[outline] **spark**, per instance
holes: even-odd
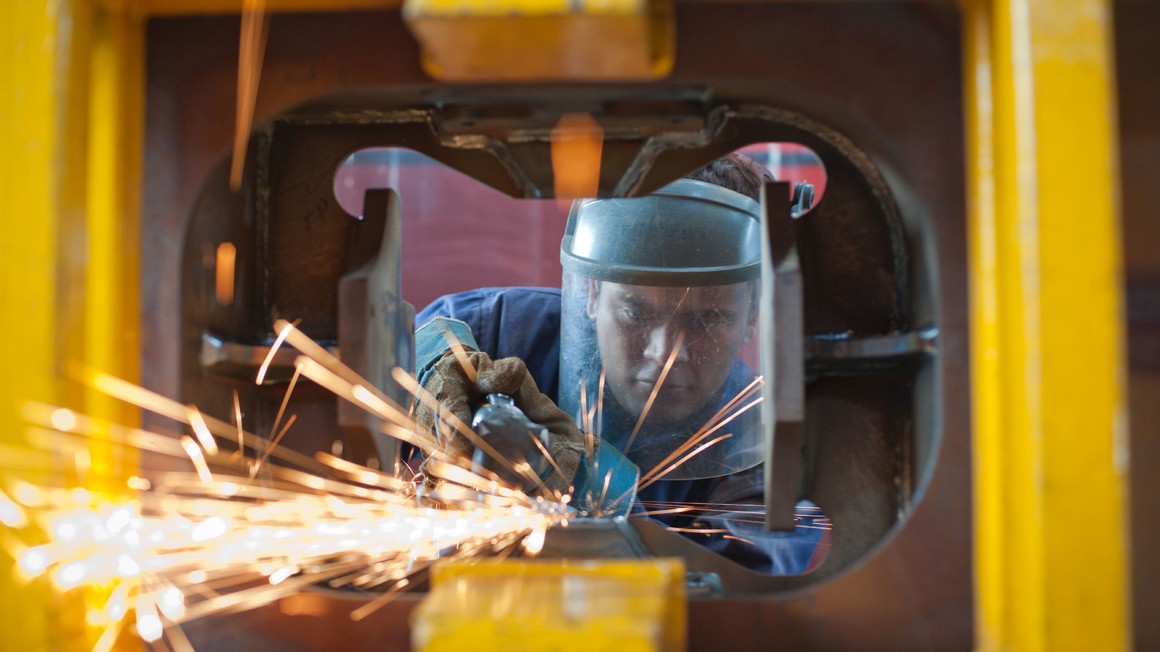
[[[653,470],[651,477],[646,478],[642,477],[638,487],[638,491],[643,489],[670,473],[686,462],[714,445],[732,437],[730,433],[704,443],[697,446],[667,467],[662,470]],[[677,449],[679,451],[689,446],[693,442],[701,440],[698,439],[688,441]],[[703,437],[708,436],[709,432],[701,436]]]
[[[608,490],[609,489],[613,471],[610,470],[604,477],[603,485],[599,501],[595,504],[604,506]]]
[[[289,322],[278,320],[274,327],[286,333],[285,341],[304,355],[295,361],[295,367],[301,367],[302,375],[329,389],[337,395],[382,419],[415,431],[415,425],[408,412],[343,363],[335,356],[319,345]]]
[[[52,412],[51,419],[53,427],[59,430],[68,431],[76,427],[77,423],[77,419],[76,415],[73,411],[63,408],[58,408]]]
[[[562,477],[566,477],[566,475],[552,455],[540,440],[534,434],[529,431],[527,434],[543,456],[549,463],[552,468]],[[535,474],[529,467],[529,473]],[[556,492],[558,499],[562,497]]]
[[[179,619],[184,615],[185,607],[185,595],[175,586],[171,585],[163,590],[160,597],[157,601],[158,608],[165,617],[171,620],[175,621]],[[273,575],[271,575],[271,580],[273,583]]]
[[[24,409],[34,456],[3,458],[2,465],[13,470],[10,459],[49,466],[51,453],[88,447],[87,437],[98,434],[117,448],[155,453],[185,468],[144,469],[124,483],[119,496],[93,495],[74,487],[45,487],[18,480],[0,494],[0,519],[14,529],[38,530],[48,542],[30,547],[6,542],[24,576],[48,578],[59,590],[86,585],[113,587],[108,602],[91,617],[106,627],[95,649],[110,649],[123,627],[131,627],[146,641],[165,639],[176,650],[191,649],[180,625],[203,617],[262,606],[319,585],[380,591],[379,595],[350,614],[353,620],[362,619],[412,586],[439,559],[541,553],[549,528],[567,525],[569,494],[537,498],[503,483],[495,473],[466,469],[462,457],[443,453],[431,433],[416,428],[412,405],[399,405],[287,321],[274,324],[279,334],[263,368],[283,343],[299,350],[294,373],[269,440],[244,430],[240,402],[235,392],[232,424],[104,373],[90,373],[87,381],[110,395],[189,426],[194,434],[179,437],[106,423],[53,406],[31,405]],[[320,450],[310,457],[278,445],[297,417],[280,424],[299,374],[381,419],[380,430],[426,453],[425,478],[405,480]],[[725,416],[750,396],[743,393],[702,428],[702,436],[665,463],[674,467],[725,438],[707,439],[737,415]],[[508,461],[453,414],[442,411],[446,425],[499,462],[544,486],[527,465]],[[587,413],[586,449],[594,451],[602,417],[605,377],[601,372],[594,413]],[[392,377],[429,407],[436,402],[405,370],[393,369]],[[656,397],[683,341],[680,335],[645,410]],[[260,482],[253,481],[259,466],[267,471]],[[603,502],[609,492],[610,474],[604,480]],[[655,468],[657,480],[667,471]]]
[[[683,527],[669,526],[667,529],[675,532],[701,534],[725,534],[729,533],[729,529],[719,528],[707,528],[693,527],[687,528]]]
[[[739,416],[758,404],[762,399],[758,398],[725,418],[720,418],[726,413],[724,407],[696,432],[649,471],[642,475],[636,486],[618,496],[610,503],[604,503],[605,495],[601,494],[599,505],[604,506],[597,512],[606,512],[613,506],[624,500],[634,491],[638,492],[674,471],[710,447],[732,436],[727,435],[705,442],[707,438]],[[749,397],[760,388],[764,381],[759,377],[728,402],[726,407],[736,405],[741,397]],[[650,405],[666,375],[667,371],[663,370],[637,425],[638,429]],[[672,362],[681,342],[678,337],[677,345],[667,361]],[[631,445],[631,437],[624,450],[629,450]]]
[[[467,354],[465,347],[450,330],[445,330],[442,334],[444,338],[447,342],[451,351],[464,371],[469,381],[473,384],[477,381],[478,373]]]
[[[382,595],[368,603],[352,611],[351,615],[351,619],[356,622],[361,620],[386,604],[392,599],[401,591],[406,588],[410,583],[404,579],[397,583],[389,590]]]
[[[136,607],[137,611],[136,628],[138,633],[145,642],[150,643],[154,642],[160,639],[162,635],[162,624],[156,608],[153,604],[144,599],[139,599]]]
[[[260,457],[251,467],[250,475],[251,479],[256,475],[261,466],[268,458],[297,419],[297,415],[291,415],[284,426],[277,434]]]
[[[273,437],[277,431],[288,404],[298,380],[301,375],[301,365],[295,365],[295,369],[281,403],[271,428],[270,436]]]
[[[720,429],[762,401],[762,398],[758,398],[738,410],[726,418],[713,423],[715,419],[711,419],[703,426],[688,440],[684,442],[652,469],[641,477],[641,488],[662,478],[666,475],[679,468],[680,463],[671,465],[667,467],[665,466],[694,446],[698,446],[697,454],[706,449],[709,445],[700,445],[703,441]],[[682,458],[681,463],[686,462],[695,455],[686,455]],[[716,443],[720,438],[711,442]],[[708,428],[710,423],[714,424]]]
[[[242,423],[242,412],[238,393],[235,389],[232,393],[233,400],[235,423],[237,427],[238,450],[234,453],[238,457],[244,456],[245,447],[244,440],[244,431]]]
[[[271,441],[243,430],[240,404],[235,397],[232,424],[104,373],[89,373],[88,381],[111,395],[190,427],[193,434],[179,437],[105,422],[41,404],[25,405],[31,461],[44,459],[39,469],[48,469],[55,451],[73,452],[98,435],[114,447],[157,454],[168,462],[126,479],[113,494],[97,494],[79,487],[39,485],[20,479],[6,482],[0,496],[0,519],[25,541],[44,540],[31,547],[4,532],[5,550],[12,554],[23,577],[47,579],[58,591],[86,585],[112,588],[108,599],[88,620],[105,628],[94,649],[109,650],[124,626],[148,641],[166,640],[175,650],[192,649],[180,625],[207,616],[265,605],[322,583],[383,592],[350,615],[360,619],[416,583],[415,577],[440,558],[506,554],[519,547],[532,556],[542,549],[546,531],[568,518],[567,497],[534,498],[489,473],[475,473],[429,447],[434,443],[429,434],[418,432],[408,412],[287,323],[277,325],[284,341],[304,353],[294,363],[301,373],[384,420],[382,431],[430,452],[427,479],[405,480],[321,451],[310,457],[278,445],[296,418],[292,414]],[[3,458],[0,466],[15,473],[25,469]],[[253,480],[254,468],[262,464],[266,472],[260,483]],[[222,442],[237,443],[239,451],[221,450]],[[76,475],[54,474],[59,483]]]
[[[164,635],[168,638],[170,645],[174,650],[174,652],[194,652],[194,648],[179,625],[172,625],[164,629]]]
[[[217,454],[218,448],[199,410],[193,406],[189,406],[187,412],[187,416],[198,441],[210,456]]]
[[[705,423],[699,430],[704,431],[714,431],[748,410],[752,406],[760,403],[762,399],[758,398],[750,404],[737,410],[730,415],[729,414],[737,405],[747,400],[759,391],[764,385],[764,377],[758,376],[745,388],[739,392]]]
[[[50,564],[50,558],[45,550],[37,548],[27,549],[19,558],[18,561],[21,571],[27,576],[34,577],[43,573],[47,570]]]
[[[288,565],[282,567],[270,574],[268,579],[270,584],[278,584],[295,574],[301,570],[295,565]]]
[[[27,517],[23,509],[17,504],[0,488],[0,522],[9,527],[14,529],[18,529],[27,525]]]
[[[194,466],[198,475],[204,483],[213,483],[213,477],[209,469],[205,459],[197,443],[188,437],[181,437],[181,444]]]
[[[93,648],[93,652],[107,652],[112,649],[115,642],[120,634],[124,621],[123,617],[119,617],[113,620],[110,625],[106,627]]]
[[[538,554],[542,550],[546,537],[546,530],[542,528],[533,530],[531,534],[524,538],[522,544],[524,548],[529,554],[534,555]]]
[[[598,502],[592,503],[592,495],[588,496],[590,503],[598,506],[592,510],[594,514],[608,513],[612,507],[628,497],[634,489],[639,492],[673,472],[711,447],[731,437],[727,434],[707,441],[713,434],[761,402],[760,397],[738,408],[743,403],[753,397],[765,385],[764,376],[757,376],[749,384],[730,399],[690,437],[641,477],[636,486],[609,503],[605,503],[609,477],[605,479],[605,488]],[[764,524],[765,504],[699,503],[661,503],[642,501],[645,516],[709,513],[717,513],[716,519],[736,523]],[[683,331],[678,337],[624,450],[628,451],[678,354],[683,340]],[[832,530],[830,522],[816,506],[798,506],[809,513],[795,513],[796,528]],[[596,408],[598,416],[603,406],[604,371],[602,369]],[[669,527],[674,532],[689,531],[702,534],[710,532],[703,529],[687,530]],[[759,515],[760,519],[742,517],[737,513]],[[810,523],[801,523],[804,517],[811,519]],[[590,460],[592,448],[587,448]]]
[[[683,330],[678,333],[671,352],[662,368],[629,438],[623,450],[626,455],[631,451],[633,442],[644,423],[651,408],[659,394],[661,388],[673,366],[683,344],[685,334]]]
[[[461,481],[472,491],[454,492],[454,485],[427,498],[452,497],[441,510],[419,506],[398,489],[410,486],[400,480],[342,460],[334,470],[336,475],[355,473],[367,483],[332,480],[294,469],[276,467],[272,489],[247,484],[245,464],[231,462],[231,455],[219,455],[215,462],[224,468],[208,479],[199,474],[169,472],[148,492],[140,492],[137,497],[117,504],[77,505],[74,499],[48,503],[32,513],[48,530],[61,536],[55,541],[31,548],[18,558],[22,572],[32,577],[49,573],[60,590],[86,584],[120,583],[103,611],[110,624],[125,616],[124,601],[130,598],[136,606],[136,631],[148,641],[161,636],[167,621],[176,624],[231,609],[259,606],[312,584],[369,567],[377,568],[372,577],[407,576],[399,571],[415,562],[439,559],[440,551],[474,545],[481,552],[491,549],[488,542],[500,536],[535,536],[527,546],[530,554],[537,549],[536,539],[566,514],[564,505],[528,499],[525,495],[459,467],[445,474],[448,482]],[[205,595],[205,584],[245,585],[245,577],[266,576],[267,589],[252,587]],[[492,503],[470,500],[480,490],[491,491]],[[181,449],[202,450],[189,436]],[[320,452],[321,464],[338,459]],[[389,493],[396,501],[380,500]]]
[[[730,503],[698,502],[684,501],[677,503],[672,503],[660,501],[641,501],[645,505],[661,505],[659,506],[671,505],[690,506],[700,508],[727,508],[731,509],[738,508],[748,510],[755,510],[759,512],[763,512],[765,508],[764,503]],[[799,505],[800,509],[821,511],[819,507],[804,505]]]
[[[289,334],[294,325],[288,322],[283,322],[283,326],[277,326],[279,333],[269,350],[265,359],[260,367],[255,379],[255,384],[261,385],[278,350]]]
[[[230,188],[236,191],[240,187],[244,164],[246,147],[252,125],[257,93],[268,32],[268,24],[265,5],[267,0],[244,0],[242,9],[239,54],[238,87],[233,152],[230,170]]]
[[[597,401],[597,406],[596,421],[594,431],[598,437],[602,431],[603,415],[604,393],[606,377],[606,370],[602,367],[598,382]]]
[[[702,514],[711,515],[715,520],[736,523],[748,523],[761,525],[765,523],[765,507],[761,504],[744,504],[679,502],[642,501],[641,505],[644,509],[644,514],[653,517],[657,516],[687,514]],[[794,511],[795,528],[833,530],[832,523],[817,506],[799,504]]]

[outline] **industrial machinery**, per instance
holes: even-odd
[[[651,554],[683,556],[690,571],[717,574],[722,589],[692,607],[694,644],[698,621],[742,600],[780,612],[803,609],[819,621],[818,631],[784,630],[746,633],[802,646],[814,636],[843,636],[842,596],[897,593],[916,576],[946,587],[946,603],[902,606],[877,597],[874,620],[899,618],[899,627],[882,630],[892,645],[926,647],[941,638],[900,626],[931,608],[952,609],[965,617],[944,641],[969,639],[969,565],[907,553],[907,545],[936,546],[944,554],[963,542],[967,513],[963,470],[940,460],[966,435],[945,419],[964,362],[939,351],[941,341],[955,342],[955,334],[940,331],[955,303],[935,301],[939,283],[961,282],[944,263],[957,255],[936,252],[937,227],[962,213],[915,187],[915,164],[887,149],[865,122],[783,88],[687,82],[641,86],[573,85],[532,92],[523,87],[382,89],[327,96],[288,110],[254,130],[240,193],[229,190],[224,159],[201,192],[186,233],[183,269],[182,398],[213,414],[228,415],[237,389],[261,433],[271,429],[291,369],[273,370],[262,387],[250,383],[272,340],[275,319],[291,319],[320,343],[337,348],[345,362],[397,396],[389,368],[409,364],[409,311],[398,295],[399,220],[408,219],[390,190],[368,190],[362,216],[350,216],[332,198],[334,173],[351,153],[371,147],[405,145],[517,197],[544,197],[553,195],[552,130],[566,114],[589,114],[604,131],[598,196],[641,195],[722,154],[756,142],[797,142],[817,152],[826,170],[827,192],[808,215],[792,219],[789,186],[777,182],[766,188],[765,203],[778,286],[779,364],[776,381],[779,422],[770,436],[773,454],[767,486],[768,522],[792,528],[794,504],[803,497],[820,506],[833,522],[833,547],[824,565],[805,576],[761,577],[643,521],[631,536]],[[352,459],[365,459],[376,428],[322,389],[296,391],[288,409],[307,418],[313,439],[288,444],[310,454],[340,439]],[[226,242],[236,247],[234,300],[224,304],[214,294],[215,267],[205,257]],[[547,550],[605,550],[590,537],[622,530],[596,527],[550,530]],[[394,447],[381,436],[378,447],[383,469],[395,465]],[[786,592],[807,587],[817,591],[807,606]],[[851,623],[843,634],[861,638],[860,627]],[[959,175],[951,158],[946,179]],[[580,536],[584,545],[560,540]]]
[[[793,142],[816,152],[826,171],[826,191],[810,212],[794,220],[787,184],[768,185],[765,206],[778,278],[779,360],[776,382],[780,421],[770,432],[767,520],[784,528],[797,498],[812,499],[833,522],[832,551],[822,567],[800,576],[758,576],[648,522],[593,521],[548,533],[543,555],[565,557],[681,556],[688,570],[689,649],[1033,649],[1130,645],[1121,485],[1125,474],[1119,376],[1116,209],[1105,59],[1108,2],[1085,0],[1077,10],[1018,0],[946,2],[647,2],[563,21],[513,10],[504,16],[439,15],[437,4],[405,11],[396,1],[275,2],[241,184],[231,189],[227,155],[235,113],[239,3],[138,1],[84,4],[75,38],[92,45],[92,72],[66,74],[93,95],[58,103],[90,114],[56,116],[61,143],[88,142],[90,150],[67,149],[43,185],[67,188],[43,238],[55,242],[57,285],[31,284],[18,306],[36,305],[35,292],[58,298],[12,338],[44,353],[28,369],[60,369],[71,355],[111,368],[141,369],[141,384],[219,416],[230,415],[236,390],[256,433],[274,424],[292,367],[277,357],[264,385],[251,380],[274,339],[273,320],[287,318],[386,392],[402,395],[388,371],[409,362],[412,309],[399,285],[407,206],[388,183],[366,192],[361,214],[350,214],[334,196],[335,174],[351,155],[368,148],[405,147],[517,199],[554,197],[553,130],[565,116],[585,115],[604,134],[595,194],[606,198],[644,194],[718,156],[755,143]],[[366,594],[314,587],[279,603],[190,623],[186,632],[198,649],[407,649],[420,591],[403,593],[367,618],[350,621]],[[303,382],[292,399],[299,426],[286,446],[308,453],[324,450],[391,469],[399,459],[375,424],[322,389]],[[589,47],[563,67],[547,65],[568,38],[604,29],[611,60]],[[1122,23],[1125,88],[1141,89],[1144,38]],[[1154,155],[1124,147],[1139,165],[1124,177],[1138,216]],[[99,272],[80,301],[77,247],[84,240]],[[1155,10],[1129,1],[1114,3],[1140,25],[1160,25]],[[1102,537],[1072,537],[1106,510],[1112,523]],[[55,394],[107,412],[106,402],[67,386]],[[80,170],[90,187],[82,202],[60,180]],[[1080,292],[1096,326],[1080,327],[1070,292]],[[1135,547],[1148,551],[1149,512],[1140,510]],[[1155,117],[1124,113],[1150,143]],[[227,257],[235,275],[223,295],[216,264]],[[76,237],[77,201],[94,215]],[[117,234],[141,234],[120,253]],[[1083,125],[1061,109],[1078,105]],[[1159,621],[1136,616],[1138,632]],[[48,325],[84,322],[82,332]]]

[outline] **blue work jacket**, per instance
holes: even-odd
[[[639,491],[633,511],[635,517],[683,505],[702,506],[706,509],[676,514],[656,513],[651,517],[710,549],[751,569],[772,574],[799,574],[806,570],[828,521],[808,502],[799,503],[796,529],[791,532],[767,532],[764,528],[764,466],[758,466],[732,475],[696,480],[659,480]],[[514,288],[485,288],[441,297],[417,314],[416,327],[440,316],[462,321],[469,326],[480,349],[494,359],[514,356],[524,361],[541,391],[558,403],[561,299],[559,289],[518,287]]]

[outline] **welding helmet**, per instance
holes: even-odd
[[[641,198],[576,200],[571,209],[560,251],[563,268],[559,405],[576,418],[579,425],[625,453],[643,473],[668,471],[664,479],[692,479],[727,475],[756,465],[764,459],[759,387],[757,322],[761,256],[759,204],[747,196],[710,183],[683,178]]]

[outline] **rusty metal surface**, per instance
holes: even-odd
[[[607,192],[645,191],[753,137],[806,142],[827,161],[828,193],[797,234],[810,251],[802,256],[806,332],[886,335],[938,323],[938,359],[922,368],[900,367],[875,376],[837,370],[811,383],[807,393],[807,492],[835,521],[835,552],[812,578],[786,581],[811,587],[736,600],[695,602],[691,611],[692,649],[749,648],[785,643],[803,649],[964,649],[972,647],[969,450],[966,355],[961,133],[957,25],[952,8],[909,3],[796,5],[679,4],[680,50],[674,84],[683,89],[707,87],[700,79],[721,79],[706,97],[683,91],[635,104],[630,90],[604,104],[620,126],[653,114],[676,113],[675,134],[654,137],[641,160],[639,143],[613,141],[606,151],[601,182]],[[243,320],[257,329],[271,309],[299,312],[323,338],[336,310],[322,294],[334,281],[315,280],[297,289],[282,280],[301,249],[326,226],[336,206],[319,204],[317,191],[356,138],[354,124],[322,130],[310,145],[318,124],[301,117],[273,124],[267,145],[270,196],[202,198],[214,205],[200,208],[263,215],[255,206],[309,227],[278,234],[269,264],[248,271],[255,286],[270,290],[259,302],[267,309]],[[463,115],[490,116],[489,129],[549,119],[554,113],[513,110],[521,104],[494,88],[443,91],[444,106],[459,106],[435,133],[452,145],[488,144],[473,134]],[[189,213],[192,184],[168,147],[177,128],[168,116],[151,120],[147,143],[156,166],[148,165],[146,211]],[[498,167],[491,149],[453,160],[509,192],[528,194],[551,186],[543,148],[531,142],[508,149]],[[403,118],[381,128],[420,150],[432,137],[431,127],[411,125]],[[303,393],[319,433],[335,423],[333,397]],[[160,79],[149,98],[179,108],[187,90]],[[314,18],[311,40],[325,53],[341,44]],[[194,161],[214,147],[213,129],[201,129],[202,140],[186,139]],[[340,262],[306,253],[327,280],[345,268]],[[576,102],[594,92],[522,88],[523,97],[559,92]],[[918,484],[917,462],[936,462],[929,485]],[[714,139],[696,142],[697,128],[727,123]],[[163,334],[152,330],[147,355],[164,355]],[[705,110],[704,98],[731,106],[730,118]],[[473,114],[465,108],[482,99],[504,110]],[[415,97],[405,93],[386,96],[403,108]],[[159,311],[163,288],[145,288]],[[156,43],[150,57],[177,57]],[[269,403],[273,397],[250,394],[242,402]],[[817,43],[843,43],[840,51],[818,48]],[[227,237],[254,237],[241,226]],[[300,445],[326,447],[326,436]],[[368,96],[351,94],[343,102],[365,102]],[[191,397],[212,392],[193,385]],[[208,110],[229,113],[220,101]],[[341,81],[343,65],[329,69]]]
[[[1160,550],[1154,543],[1160,535],[1160,475],[1146,471],[1160,466],[1160,414],[1155,397],[1160,394],[1160,247],[1160,223],[1156,219],[1156,208],[1160,203],[1160,186],[1154,182],[1160,175],[1160,116],[1155,109],[1160,100],[1160,77],[1156,76],[1154,62],[1160,59],[1160,44],[1153,36],[1160,27],[1160,5],[1151,1],[1121,0],[1114,3],[1116,71],[1118,92],[1119,146],[1126,287],[1125,300],[1128,334],[1129,390],[1129,445],[1131,456],[1129,529],[1131,546],[1133,635],[1136,650],[1160,649]]]
[[[176,397],[180,348],[177,338],[180,311],[178,292],[183,230],[202,186],[208,182],[220,157],[229,150],[233,131],[236,93],[239,22],[236,16],[200,16],[150,19],[146,34],[145,144],[141,206],[141,286],[143,385]],[[268,43],[254,117],[258,123],[292,103],[315,94],[356,85],[423,82],[428,79],[419,66],[417,47],[397,12],[382,12],[312,15],[278,14],[271,16]]]
[[[277,650],[281,652],[321,652],[332,650],[359,652],[405,652],[411,649],[409,617],[425,594],[402,593],[365,618],[355,621],[350,613],[375,596],[357,592],[315,588],[268,605],[236,613],[204,618],[182,626],[197,652],[227,652]]]

